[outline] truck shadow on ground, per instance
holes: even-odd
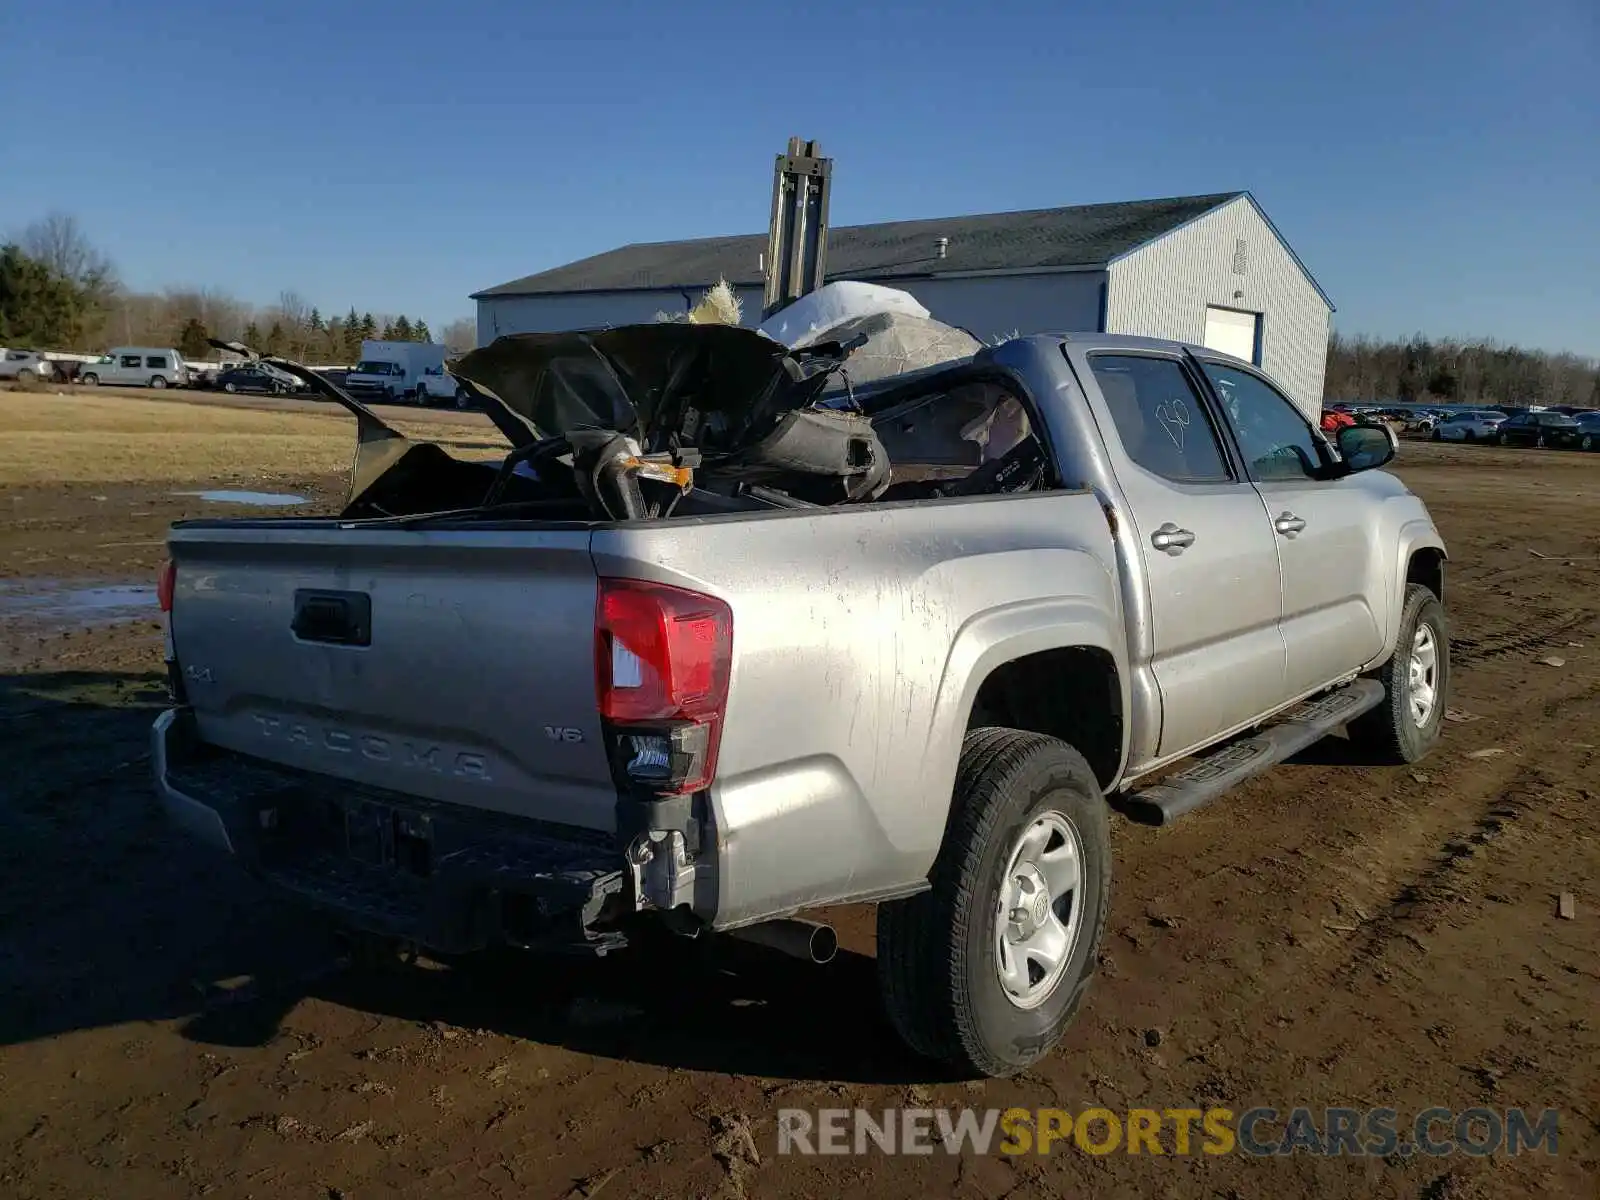
[[[934,1082],[941,1072],[902,1050],[881,1013],[872,958],[847,951],[820,967],[727,939],[637,945],[603,960],[496,953],[448,963],[357,969],[343,960],[325,924],[277,901],[235,867],[168,833],[148,780],[147,730],[161,706],[159,676],[62,672],[0,676],[0,751],[12,769],[0,782],[0,1046],[138,1021],[178,1021],[184,1037],[210,1045],[259,1048],[274,1039],[289,1012],[308,997],[404,1022],[495,1032],[596,1056],[734,1074],[871,1083]]]

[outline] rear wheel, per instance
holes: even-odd
[[[1386,697],[1382,704],[1349,724],[1351,742],[1384,762],[1415,763],[1429,753],[1439,740],[1450,679],[1449,643],[1444,607],[1432,591],[1422,585],[1412,584],[1407,587],[1395,652],[1374,675],[1385,685]]]
[[[1593,435],[1589,434],[1585,434],[1580,438],[1579,447],[1582,451],[1593,451],[1596,447],[1596,441]]]
[[[85,386],[93,387],[99,385],[99,378],[97,374],[91,372],[80,375],[79,382]]]
[[[1111,871],[1107,806],[1091,769],[1075,748],[1055,739],[1005,728],[983,727],[966,733],[946,833],[925,894],[879,905],[877,969],[886,1011],[897,1032],[910,1048],[968,1074],[1002,1077],[1017,1073],[1048,1053],[1073,1018],[1093,975],[1108,908]]]
[[[148,387],[155,390],[161,390],[167,388],[167,380],[163,377],[158,375],[151,378],[148,383]]]
[[[1476,440],[1476,436],[1473,430],[1469,429],[1463,432],[1463,440],[1467,442],[1471,442]]]
[[[455,408],[462,410],[467,409],[470,404],[470,398],[465,389],[458,389],[455,394],[454,399]]]

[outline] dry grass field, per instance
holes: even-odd
[[[109,391],[54,392],[31,390],[0,392],[0,483],[14,485],[101,483],[152,483],[214,479],[298,480],[340,472],[350,465],[354,444],[354,419],[329,403],[325,412],[241,407],[195,403],[188,397],[157,400]],[[454,452],[472,454],[492,446],[498,435],[481,417],[461,416],[447,423],[438,419],[397,420],[402,433],[449,445]]]

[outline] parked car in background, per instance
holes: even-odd
[[[470,394],[440,365],[426,368],[418,378],[415,396],[418,403],[424,406],[438,404],[464,408],[470,404]]]
[[[1432,441],[1493,441],[1499,425],[1507,419],[1504,414],[1494,410],[1479,410],[1452,413],[1436,424],[1432,433]]]
[[[443,344],[369,340],[362,343],[361,361],[346,375],[344,387],[351,395],[364,400],[381,400],[387,402],[420,400],[420,381],[425,372],[442,369],[448,351]]]
[[[289,394],[302,389],[302,381],[292,374],[265,363],[249,362],[228,368],[217,376],[216,386],[227,393],[252,392],[279,395]]]
[[[0,379],[10,379],[22,382],[35,382],[53,376],[54,370],[52,363],[39,352],[34,350],[6,349],[0,352]]]
[[[171,348],[133,347],[116,347],[84,367],[78,381],[88,387],[103,384],[161,389],[171,386],[186,386],[190,379],[182,354]]]
[[[1578,426],[1579,448],[1585,451],[1600,451],[1600,411],[1594,411],[1575,418]]]
[[[1506,446],[1573,447],[1578,446],[1580,438],[1578,422],[1570,416],[1552,411],[1530,411],[1509,418],[1500,424],[1497,433],[1497,440]]]

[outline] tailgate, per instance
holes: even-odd
[[[407,530],[300,521],[180,524],[169,535],[176,576],[172,614],[173,647],[201,740],[270,761],[431,799],[601,830],[614,828],[616,796],[599,727],[594,676],[595,577],[587,529]]]

